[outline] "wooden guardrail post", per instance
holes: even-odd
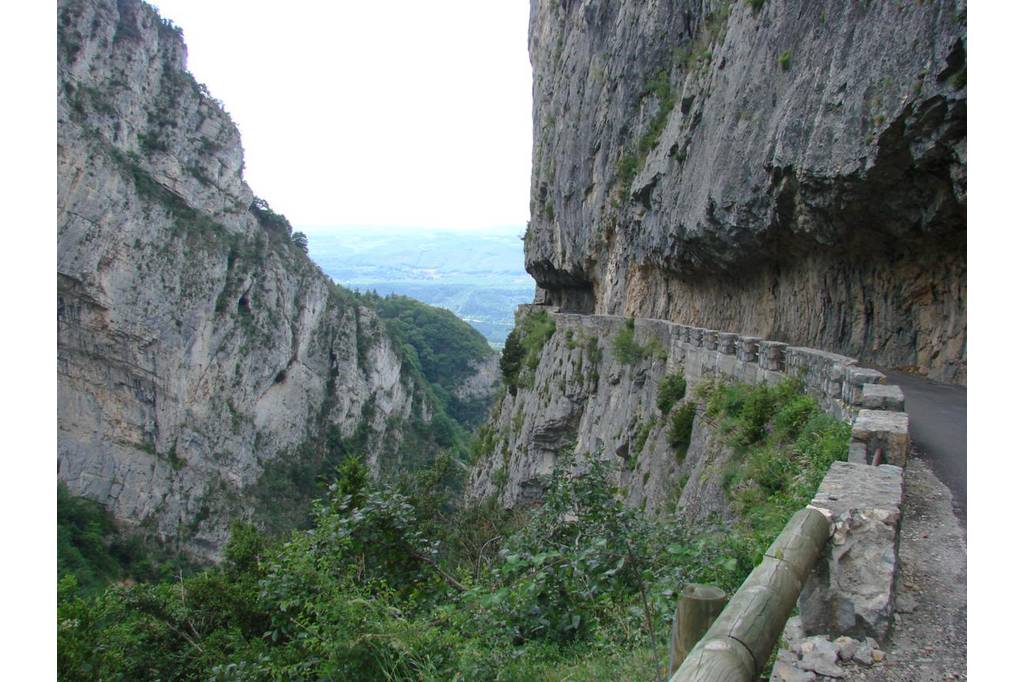
[[[669,675],[675,672],[694,646],[702,637],[721,612],[728,600],[724,591],[714,585],[688,584],[682,590],[674,616],[670,647],[670,660]]]
[[[769,659],[802,588],[830,534],[830,522],[821,511],[808,507],[795,513],[786,526],[766,552],[762,561],[749,575],[701,640],[697,643],[672,678],[672,682],[743,682],[751,680]]]

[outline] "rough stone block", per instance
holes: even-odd
[[[759,349],[759,366],[763,369],[771,371],[784,371],[785,363],[785,351],[788,345],[780,342],[768,341],[761,341]]]
[[[717,351],[718,347],[718,336],[720,332],[716,330],[705,329],[703,330],[702,343],[702,347],[703,347],[709,350]]]
[[[843,385],[841,381],[829,381],[826,386],[826,393],[827,397],[835,399],[841,398],[842,390]]]
[[[759,350],[759,346],[763,339],[759,337],[746,336],[739,337],[737,354],[743,362],[757,363]]]
[[[848,462],[859,464],[869,464],[867,457],[867,449],[866,444],[851,440],[848,452]]]
[[[860,639],[869,636],[881,639],[887,635],[891,623],[897,566],[897,545],[903,484],[902,468],[887,465],[873,466],[844,462],[834,462],[811,505],[830,513],[834,524],[834,533],[800,595],[800,610],[803,629],[808,635],[825,634],[834,637],[844,635]]]
[[[861,404],[865,409],[878,410],[903,411],[905,402],[904,395],[899,386],[884,384],[867,384],[863,386]]]
[[[735,377],[735,367],[739,364],[735,356],[718,353],[716,365],[716,373],[720,376],[731,377]]]
[[[737,334],[724,332],[721,332],[718,337],[718,349],[720,353],[727,355],[732,355],[736,354],[736,348]]]
[[[852,406],[861,406],[863,385],[880,383],[885,379],[885,375],[881,372],[871,369],[853,365],[847,367],[845,371],[843,394],[842,397],[845,402]]]
[[[862,409],[858,414],[852,428],[851,440],[865,444],[868,459],[873,461],[877,447],[882,449],[882,463],[905,467],[909,446],[909,416],[904,412]]]

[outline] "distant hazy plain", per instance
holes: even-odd
[[[480,331],[494,347],[500,347],[513,326],[515,306],[533,300],[534,282],[524,269],[522,236],[525,226],[509,226],[480,231],[449,231],[434,229],[376,227],[302,228],[308,236],[310,256],[330,277],[343,286],[361,291],[373,290],[382,295],[393,293],[409,296],[429,304],[449,309]]]

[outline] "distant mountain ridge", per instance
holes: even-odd
[[[492,346],[500,346],[514,325],[515,306],[533,300],[534,282],[524,269],[521,237],[526,228],[519,226],[503,226],[475,232],[428,228],[420,229],[396,227],[348,227],[307,229],[310,256],[333,279],[344,286],[365,291],[408,296],[450,310],[481,332]]]

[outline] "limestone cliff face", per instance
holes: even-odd
[[[698,361],[687,361],[687,353],[673,336],[669,325],[650,320],[636,320],[635,342],[650,350],[635,363],[624,363],[615,357],[612,341],[623,328],[624,319],[608,315],[549,314],[556,330],[545,343],[529,385],[503,394],[488,423],[480,433],[480,456],[471,469],[466,498],[476,501],[493,495],[505,507],[534,503],[542,498],[548,476],[559,458],[572,463],[574,473],[586,468],[586,454],[611,462],[626,502],[652,515],[675,512],[695,522],[714,516],[727,519],[731,514],[721,488],[724,463],[732,451],[717,439],[713,429],[704,422],[701,407],[693,417],[690,444],[681,450],[669,442],[670,425],[656,405],[659,385],[670,372],[687,376],[689,393],[705,378]]]
[[[883,365],[913,368],[943,380],[966,383],[966,4],[952,0],[853,3],[842,0],[768,0],[762,3],[665,0],[620,3],[601,0],[532,0],[529,47],[534,70],[534,138],[531,219],[526,242],[526,264],[539,285],[538,299],[575,311],[654,317],[833,350]]]
[[[359,445],[374,472],[400,458],[408,422],[430,423],[435,405],[403,366],[401,351],[375,313],[336,288],[291,240],[288,223],[255,199],[242,177],[243,154],[238,131],[219,103],[185,71],[186,49],[179,31],[138,0],[61,0],[58,19],[58,473],[73,492],[102,502],[127,523],[142,525],[200,555],[214,557],[225,540],[229,517],[266,513],[276,487],[289,483],[267,478],[269,465],[325,457],[323,438],[331,435],[335,447]],[[287,467],[274,474],[287,479]]]

